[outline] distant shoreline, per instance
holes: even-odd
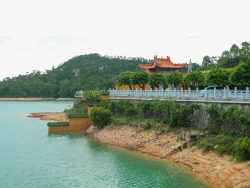
[[[0,98],[0,101],[36,101],[51,100],[65,100],[63,101],[70,100],[74,100],[74,98]]]

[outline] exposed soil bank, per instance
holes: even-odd
[[[91,127],[86,130],[86,132],[94,136],[98,140],[103,143],[117,146],[122,147],[144,153],[153,156],[161,158],[165,160],[170,160],[186,168],[193,174],[206,183],[212,186],[212,187],[229,188],[233,187],[238,188],[240,187],[245,188],[250,187],[250,163],[248,162],[240,163],[230,162],[230,157],[228,156],[221,157],[216,154],[212,152],[204,153],[200,150],[195,148],[196,147],[189,148],[171,155],[171,151],[176,144],[178,143],[176,135],[172,133],[162,134],[157,134],[155,130],[150,130],[146,131],[141,128],[129,126],[120,126],[115,128],[111,128],[110,126],[101,130]]]
[[[50,100],[75,100],[72,98],[0,98],[0,101],[35,101]]]
[[[27,117],[36,118],[40,118],[42,120],[52,120],[60,122],[67,122],[69,121],[65,113],[61,112],[41,112],[37,113],[31,113],[31,115]]]

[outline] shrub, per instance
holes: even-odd
[[[240,127],[243,133],[245,133],[245,130],[249,128],[250,126],[250,118],[249,120],[250,114],[246,111],[241,109],[237,106],[235,105],[228,108],[228,109],[221,112],[221,118],[220,120],[225,124],[227,124],[231,126],[232,127],[236,127],[234,128]]]
[[[214,129],[215,128],[219,128],[220,124],[220,115],[219,108],[218,104],[214,103],[212,104],[207,108],[206,109],[207,114],[209,115],[208,122],[208,126],[210,130],[210,131]]]
[[[86,100],[88,100],[92,102],[95,102],[96,100],[99,101],[101,100],[101,94],[96,92],[97,93],[91,92],[85,92],[84,95],[83,99],[84,98]]]
[[[119,114],[128,116],[132,116],[136,115],[135,109],[132,103],[129,101],[123,100],[125,101],[111,102],[110,103],[109,108],[113,114]]]
[[[110,124],[111,122],[111,115],[112,115],[110,111],[110,110],[105,109],[101,107],[100,108],[94,107],[94,108],[91,112],[90,117],[91,115],[91,120],[93,125],[101,128],[106,126]]]
[[[250,138],[246,137],[242,138],[239,138],[235,144],[235,156],[238,161],[249,160],[250,160]]]
[[[170,119],[173,109],[181,107],[180,106],[180,104],[178,102],[170,100],[166,100],[162,101],[154,100],[156,101],[152,101],[138,102],[137,104],[140,110],[139,111],[139,115],[143,117],[147,117],[156,118],[159,120],[166,119],[167,121]]]
[[[110,109],[110,105],[109,101],[107,101],[103,99],[101,99],[100,104],[101,107],[108,109]]]
[[[152,127],[151,123],[150,123],[147,121],[144,129],[147,130],[151,129]]]
[[[75,102],[73,107],[69,109],[67,109],[63,112],[68,113],[72,113],[70,114],[79,113],[87,113],[88,109],[87,111],[87,103],[92,102],[99,102],[101,99],[101,94],[99,93],[85,92],[83,97],[77,102]]]
[[[231,155],[234,153],[235,147],[235,145],[234,147],[236,140],[240,137],[238,136],[228,132],[218,132],[215,134],[209,134],[202,138],[198,140],[198,148],[201,148],[206,152],[213,150],[214,150],[220,154],[221,155],[227,154]],[[219,147],[214,147],[217,145]]]
[[[192,115],[194,111],[200,109],[201,107],[201,106],[196,104],[192,104],[188,106],[184,105],[180,105],[180,107],[173,110],[169,123],[170,126],[173,127],[189,126],[190,125],[190,121],[189,121],[188,117]]]

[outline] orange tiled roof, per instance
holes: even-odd
[[[179,69],[185,67],[186,67],[186,63],[180,64],[173,64],[171,61],[169,56],[168,55],[166,59],[162,58],[157,58],[157,55],[156,57],[155,55],[154,60],[151,65],[140,65],[138,66],[142,69],[146,69],[146,71],[150,73],[151,71],[148,69],[153,69],[157,67],[164,68],[175,69]]]

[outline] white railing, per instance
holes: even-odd
[[[84,93],[100,93],[100,94],[105,92],[109,92],[109,90],[89,90],[85,91],[79,90],[81,91],[76,91],[75,97],[83,97],[84,95]]]
[[[124,90],[120,90],[110,89],[109,92],[111,97],[140,97],[144,97],[148,98],[152,97],[161,98],[170,98],[168,97],[175,98],[189,98],[218,99],[224,99],[245,100],[249,100],[250,98],[249,91],[249,87],[247,87],[246,90],[237,90],[237,88],[234,88],[234,90],[228,90],[225,88],[221,90],[216,90],[216,88],[213,90],[208,90],[206,89],[202,90],[198,90],[198,88],[195,90],[187,89],[189,90],[182,90],[184,89],[179,90],[173,89],[175,90],[170,90],[166,91],[162,89],[160,90],[151,90],[153,89],[147,90],[148,89],[142,90]]]

